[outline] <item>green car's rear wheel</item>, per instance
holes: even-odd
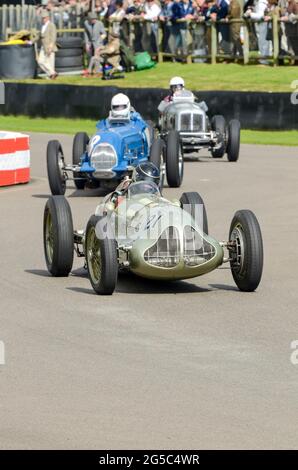
[[[180,202],[181,208],[189,213],[194,219],[202,228],[204,233],[208,235],[208,223],[206,207],[202,198],[197,192],[184,192],[180,198]],[[202,212],[201,211],[202,208]],[[202,217],[201,216],[202,213]]]
[[[262,277],[263,263],[263,245],[260,227],[256,217],[250,210],[239,210],[234,216],[230,228],[229,239],[233,244],[230,250],[230,256],[232,259],[230,262],[231,269],[234,280],[240,290],[250,292],[255,290],[258,286]]]
[[[101,217],[93,215],[88,222],[86,231],[85,248],[85,253],[89,279],[94,290],[97,294],[106,295],[111,295],[114,291],[116,286],[118,273],[118,265],[117,246],[114,235],[109,222],[106,217]]]
[[[43,227],[44,250],[47,267],[50,273],[54,276],[68,276],[72,268],[73,262],[74,245],[73,240],[73,225],[71,211],[68,202],[64,196],[52,196],[47,201],[44,212]]]

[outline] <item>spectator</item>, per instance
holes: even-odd
[[[84,31],[85,46],[87,54],[91,57],[93,56],[97,48],[103,45],[103,42],[106,37],[106,32],[103,23],[97,19],[96,13],[88,13],[88,19],[84,22],[84,27],[85,33]]]
[[[109,72],[109,74],[113,74],[115,72],[119,71],[120,61],[120,43],[119,34],[112,31],[109,35],[109,41],[107,45],[98,47],[95,52],[95,56],[91,60],[88,72],[92,74],[92,68],[96,65],[98,73],[100,70],[101,64],[105,65],[107,61],[111,66],[112,64],[112,68]]]
[[[241,23],[235,22],[236,23],[231,22],[230,25],[230,37],[232,44],[232,54],[236,56],[238,55],[242,57],[243,55],[243,50],[241,42],[240,35]],[[228,20],[238,19],[242,18],[241,17],[241,8],[240,4],[238,0],[231,0],[228,9]]]
[[[158,26],[157,21],[161,11],[161,7],[157,4],[156,0],[147,0],[144,5],[144,11],[141,15],[146,22],[143,31],[142,42],[143,50],[155,53],[157,52],[157,42]]]
[[[142,42],[143,30],[143,25],[140,21],[142,18],[142,13],[144,13],[144,5],[141,0],[133,0],[133,3],[129,6],[126,11],[126,16],[129,21],[133,22],[134,44],[134,52],[143,52]]]
[[[115,3],[115,10],[109,17],[109,21],[111,24],[111,30],[115,33],[119,35],[120,33],[120,29],[121,23],[125,15],[125,11],[123,7],[123,0],[116,0]]]
[[[298,7],[298,0],[289,0],[286,9],[285,14],[281,18],[285,23],[285,29],[289,47],[292,53],[296,56],[294,64],[298,66]]]
[[[173,0],[164,0],[162,4],[160,5],[162,6],[160,14],[159,19],[161,23],[162,35],[162,39],[161,50],[164,52],[172,52],[171,44],[170,43],[171,41],[172,25],[171,21],[172,17],[172,12]]]
[[[175,0],[172,9],[173,14],[172,17],[173,28],[172,30],[175,37],[175,52],[177,55],[180,51],[184,57],[184,61],[188,53],[187,39],[188,27],[187,20],[192,19],[194,12],[191,0]]]
[[[217,8],[216,0],[206,0],[205,18],[207,22],[215,22],[217,18],[218,6]],[[207,29],[207,37],[208,51],[210,55],[211,53],[211,29],[209,26]]]
[[[50,21],[49,14],[48,10],[43,10],[41,14],[42,19],[41,38],[41,48],[38,59],[38,63],[40,67],[46,74],[50,79],[55,79],[58,75],[55,70],[55,52],[57,51],[56,38],[57,37],[56,26]]]
[[[217,25],[217,30],[220,35],[221,35],[221,39],[219,45],[222,50],[223,54],[230,54],[231,52],[230,37],[230,29],[228,24],[221,23]],[[217,0],[217,6],[218,8],[216,17],[217,21],[228,19],[229,7],[229,0]]]
[[[261,22],[256,24],[256,28],[258,39],[258,46],[260,55],[266,59],[260,59],[260,64],[264,65],[269,64],[268,60],[265,58],[269,56],[269,43],[267,39],[267,22]],[[245,14],[245,16],[254,20],[264,20],[264,14],[268,6],[267,0],[257,0],[254,9],[248,8]]]
[[[197,22],[193,24],[193,54],[198,55],[206,55],[207,51],[207,39],[206,41],[207,30],[205,22],[205,17],[208,7],[208,6],[205,0],[193,0],[194,20]],[[198,63],[199,62],[205,62],[207,59],[199,58],[195,58],[194,62]]]

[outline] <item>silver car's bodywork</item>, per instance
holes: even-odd
[[[202,148],[216,148],[221,146],[223,141],[227,137],[219,135],[216,131],[211,129],[210,123],[207,114],[208,108],[205,102],[196,103],[192,92],[185,90],[184,91],[174,95],[172,101],[167,102],[161,102],[158,108],[160,115],[159,126],[160,124],[161,134],[165,134],[172,130],[178,131],[181,139],[182,145],[184,151],[198,151]]]
[[[97,208],[95,215],[106,215],[113,227],[118,248],[118,257],[119,267],[125,268],[141,276],[156,279],[184,279],[199,276],[213,270],[223,262],[224,252],[220,243],[211,237],[203,233],[201,219],[202,221],[200,207],[197,212],[198,216],[196,220],[186,211],[181,208],[179,201],[170,201],[162,197],[158,190],[154,193],[147,192],[145,193],[133,191],[139,183],[133,183],[126,196],[117,207],[112,203],[110,194]]]

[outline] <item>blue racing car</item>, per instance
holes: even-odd
[[[181,149],[172,147],[165,151],[165,143],[159,138],[154,138],[154,130],[140,115],[131,108],[128,97],[122,94],[118,94],[113,97],[111,105],[111,111],[108,118],[98,122],[96,128],[96,132],[90,139],[86,133],[82,132],[76,134],[73,143],[72,165],[66,165],[61,144],[56,140],[49,141],[47,149],[47,166],[50,189],[53,195],[65,195],[67,180],[73,179],[77,189],[92,188],[100,187],[107,190],[115,188],[126,175],[130,176],[133,170],[139,163],[149,160],[155,164],[164,175],[166,167],[170,166],[170,173],[176,177],[171,179],[170,186],[177,187],[181,186],[183,175],[183,158],[181,158]],[[72,171],[72,177],[68,176]]]

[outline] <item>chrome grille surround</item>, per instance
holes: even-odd
[[[117,164],[117,155],[115,150],[113,146],[107,143],[101,143],[95,147],[91,154],[91,160],[90,162],[92,167],[95,168],[95,171],[98,172],[110,170]]]

